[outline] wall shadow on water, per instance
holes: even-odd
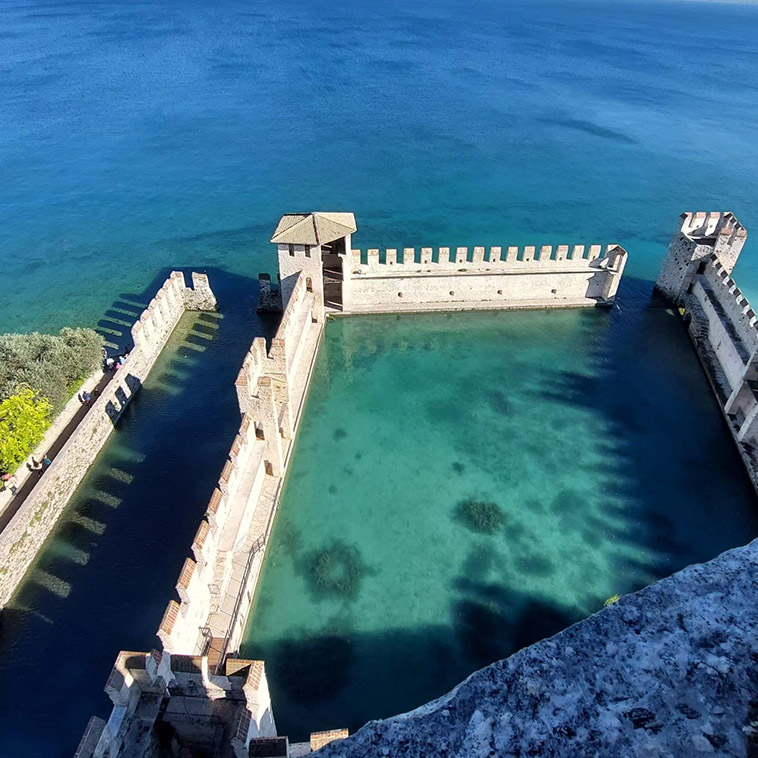
[[[266,670],[273,701],[275,717],[285,722],[291,740],[306,740],[312,730],[348,727],[352,733],[370,720],[389,717],[412,709],[450,690],[472,672],[512,652],[558,632],[577,620],[575,611],[496,585],[469,583],[462,579],[460,588],[467,595],[453,607],[454,623],[408,629],[391,629],[375,633],[353,633],[349,620],[337,619],[317,637],[281,639],[265,649]],[[245,653],[256,656],[254,645]],[[434,681],[434,692],[429,689],[429,681]]]
[[[588,452],[602,461],[603,491],[599,493],[602,506],[589,525],[615,547],[611,558],[618,576],[618,594],[637,590],[692,563],[710,560],[724,551],[749,542],[758,535],[758,500],[680,317],[662,297],[649,289],[651,283],[629,277],[624,280],[616,305],[608,315],[606,328],[592,343],[587,374],[547,369],[538,396],[557,405],[576,405],[597,415],[607,429],[603,440],[576,440],[581,453],[576,464],[585,466]],[[586,330],[595,330],[598,322],[586,313]]]
[[[240,422],[233,381],[254,335],[264,333],[255,313],[257,281],[212,269],[207,272],[221,307],[220,314],[186,314],[140,392],[125,412],[109,442],[83,481],[9,606],[0,615],[0,755],[71,757],[90,715],[108,716],[111,704],[102,690],[119,649],[143,651],[159,645],[155,634],[195,532]],[[119,296],[119,302],[147,303],[169,273],[161,271],[145,292]]]
[[[615,592],[623,596],[694,562],[707,561],[723,551],[752,540],[758,533],[758,511],[754,492],[679,317],[651,291],[651,282],[626,278],[616,306],[610,312],[579,311],[571,316],[590,352],[577,371],[556,369],[546,361],[525,390],[535,403],[552,407],[556,423],[565,423],[560,409],[574,406],[591,413],[604,433],[596,437],[571,439],[570,465],[578,475],[576,489],[561,491],[552,502],[543,504],[546,516],[555,517],[561,531],[576,530],[584,549],[569,557],[574,566],[553,563],[536,553],[528,535],[510,534],[513,558],[524,558],[523,572],[544,578],[576,567],[581,577],[597,572],[610,576]],[[243,655],[265,659],[276,717],[293,739],[305,739],[310,731],[347,726],[354,731],[369,720],[398,714],[441,696],[474,671],[562,630],[601,608],[606,597],[587,596],[581,606],[492,580],[492,565],[503,558],[484,535],[474,547],[451,583],[449,616],[434,625],[360,632],[348,604],[322,630],[291,630],[287,638],[258,643],[250,636]],[[552,465],[548,450],[539,450],[540,429],[534,429],[535,455]],[[581,489],[583,470],[589,489]]]

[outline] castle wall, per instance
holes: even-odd
[[[249,739],[276,735],[276,729],[263,661],[232,659],[221,674],[212,673],[206,656],[172,655],[155,651],[148,653],[121,651],[104,688],[114,705],[108,721],[93,717],[88,724],[74,758],[149,758],[164,754],[154,725],[160,721],[164,738],[168,737],[176,755],[180,752],[179,746],[191,745],[194,751],[231,758],[246,758]]]
[[[333,270],[330,287],[338,287],[342,268],[342,298],[345,312],[374,312],[408,310],[605,305],[612,304],[628,254],[618,246],[519,248],[466,249],[422,248],[419,255],[408,248],[402,258],[392,249],[381,263],[378,250],[370,250],[364,263],[359,251],[351,251],[349,235],[334,243],[325,261],[320,246],[278,245],[280,294],[272,293],[270,280],[264,280],[259,309],[276,310],[280,296],[284,311],[277,331],[268,346],[262,338],[254,338],[236,381],[242,423],[176,583],[176,597],[169,600],[157,633],[167,660],[191,659],[202,672],[202,696],[190,706],[198,714],[229,722],[230,712],[212,709],[219,692],[207,683],[235,662],[232,657],[239,648],[265,555],[323,327],[324,319],[324,263]],[[82,740],[89,747],[98,737],[97,751],[82,753],[82,757],[110,755],[103,746],[126,745],[128,735],[152,733],[137,710],[130,711],[132,700],[119,689],[110,721],[102,728],[94,721]],[[257,729],[264,736],[274,723],[261,716],[271,704],[254,709],[249,702],[224,739],[241,757]],[[209,752],[208,723],[201,720],[193,733],[186,725],[184,733],[192,744]],[[182,720],[177,696],[192,694],[174,684],[166,714],[175,724]],[[315,736],[311,748],[345,736],[343,731]],[[179,682],[181,678],[174,670],[165,676]]]
[[[179,320],[186,309],[215,309],[216,303],[205,275],[192,274],[193,288],[186,286],[183,273],[173,271],[132,328],[134,347],[124,363],[104,389],[6,527],[0,535],[0,607],[4,606],[27,571],[71,496],[102,448],[124,410],[140,387]]]
[[[682,215],[680,228],[673,239],[656,284],[681,310],[696,350],[754,486],[758,489],[758,370],[758,317],[730,275],[747,237],[747,232],[731,213],[687,213]]]
[[[262,337],[254,339],[236,381],[242,421],[222,471],[177,582],[177,598],[169,601],[158,632],[164,651],[174,654],[209,654],[214,667],[226,655],[238,649],[254,594],[277,507],[280,489],[292,449],[294,437],[323,326],[316,316],[318,306],[314,291],[308,290],[305,276],[296,272],[291,287],[286,290],[288,297],[279,327],[268,349]]]
[[[566,307],[608,305],[613,302],[627,257],[626,252],[618,246],[561,246],[554,249],[550,246],[517,248],[474,247],[470,254],[468,248],[421,248],[419,255],[414,248],[405,248],[400,255],[397,249],[387,249],[382,261],[378,249],[369,249],[364,260],[360,250],[352,250],[346,262],[343,309],[346,313],[547,307]]]
[[[705,319],[704,325],[707,340],[721,367],[726,382],[723,387],[725,397],[729,396],[733,390],[742,380],[746,366],[743,356],[738,348],[739,341],[735,340],[729,329],[729,322],[717,311],[718,305],[700,281],[694,283],[692,290],[692,297],[702,308]]]
[[[695,213],[689,212],[681,215],[680,225],[671,242],[660,273],[656,282],[656,287],[675,303],[679,303],[689,289],[698,271],[701,261],[715,254],[729,275],[732,270],[747,238],[747,232],[732,214],[727,212]]]

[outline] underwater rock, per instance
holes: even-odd
[[[501,415],[509,415],[512,410],[512,405],[507,396],[502,390],[492,390],[487,393],[487,398],[491,408]]]
[[[486,534],[493,534],[499,530],[505,522],[505,515],[502,509],[495,503],[478,500],[471,498],[460,503],[456,510],[456,518],[473,531]]]
[[[334,540],[320,549],[309,553],[303,564],[304,574],[312,592],[316,595],[324,595],[339,596],[352,599],[357,596],[362,580],[372,572],[363,561],[357,548],[340,540]]]

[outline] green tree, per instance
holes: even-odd
[[[31,387],[50,401],[54,414],[58,414],[88,375],[101,364],[103,339],[92,329],[72,328],[63,328],[58,335],[42,334],[35,332],[27,334],[0,334],[0,401],[15,395],[21,387]]]
[[[12,473],[18,466],[34,449],[42,439],[48,426],[52,408],[50,402],[27,386],[18,388],[17,393],[0,402],[0,471]]]

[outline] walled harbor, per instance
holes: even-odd
[[[256,337],[236,382],[243,422],[177,583],[178,600],[170,600],[158,632],[163,651],[120,654],[106,688],[115,706],[108,722],[93,717],[79,747],[78,756],[148,755],[161,748],[153,726],[157,720],[169,725],[172,744],[225,750],[230,755],[278,755],[289,749],[286,738],[278,737],[263,662],[235,657],[262,565],[327,312],[345,312],[472,309],[502,307],[491,302],[508,291],[515,307],[612,306],[627,253],[617,246],[590,246],[587,258],[566,247],[546,248],[537,258],[531,248],[502,257],[498,247],[488,255],[477,247],[470,261],[467,249],[459,249],[452,265],[448,256],[423,249],[419,264],[412,249],[405,249],[402,272],[383,270],[398,264],[390,252],[380,264],[378,252],[370,251],[366,264],[349,243],[356,226],[352,214],[316,214],[285,215],[273,236],[279,252],[280,286],[272,289],[268,278],[261,279],[261,310],[283,309],[279,328],[269,345]],[[687,276],[721,254],[728,267],[735,261],[745,235],[730,214],[698,214],[694,218],[705,230],[684,266]],[[301,755],[334,740],[338,751],[351,750],[344,731],[313,734],[310,742],[291,746],[294,754]],[[695,230],[684,222],[671,247],[668,262],[677,255],[682,237],[692,240]],[[355,287],[354,279],[370,284]],[[219,738],[218,723],[225,725]]]
[[[262,279],[260,310],[282,310],[281,320],[268,348],[260,336],[254,340],[236,382],[242,419],[238,433],[176,586],[178,600],[170,600],[158,631],[164,652],[157,656],[121,655],[107,686],[115,709],[108,723],[92,717],[78,755],[111,755],[119,751],[144,751],[144,729],[158,717],[154,707],[143,714],[142,695],[154,701],[176,680],[171,661],[193,675],[194,687],[181,687],[165,702],[161,718],[172,726],[180,740],[204,740],[202,728],[219,719],[218,701],[224,701],[224,724],[235,736],[229,743],[232,750],[245,752],[251,740],[277,735],[264,670],[254,662],[233,657],[238,650],[264,558],[327,311],[351,313],[353,269],[361,258],[351,250],[351,234],[357,229],[353,213],[286,214],[271,238],[278,248],[280,283],[276,292]],[[454,308],[504,307],[489,302],[505,291],[528,293],[515,299],[517,307],[542,307],[610,306],[613,302],[627,254],[616,245],[570,248],[544,248],[535,260],[533,247],[503,257],[492,250],[486,264],[482,247],[474,250],[473,274]],[[451,304],[438,299],[439,271],[410,268],[416,252],[407,248],[402,279],[412,309],[450,310]],[[381,285],[362,296],[377,310],[408,309],[408,305],[395,306],[401,299]],[[252,677],[257,684],[239,687],[231,677]],[[468,248],[456,251],[455,267],[468,257]],[[195,716],[189,724],[185,718],[188,698]],[[425,247],[421,257],[430,267],[432,254]],[[462,276],[455,269],[441,279],[448,286],[447,276]],[[445,268],[444,253],[436,265]],[[209,698],[198,693],[217,692]]]

